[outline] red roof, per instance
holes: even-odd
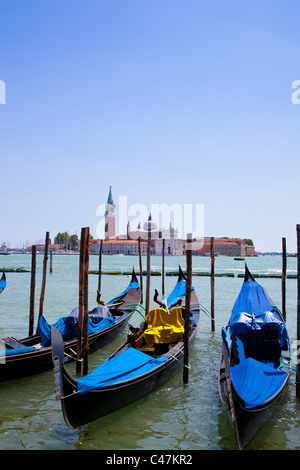
[[[217,245],[240,245],[242,241],[241,239],[227,239],[215,238],[214,242],[216,246]],[[210,239],[205,239],[203,244],[210,245]]]
[[[111,239],[109,240],[104,240],[103,243],[106,244],[121,244],[138,244],[138,240],[134,240],[120,239]],[[147,243],[146,241],[142,241],[141,239],[141,243]]]

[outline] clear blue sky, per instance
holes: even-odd
[[[0,79],[6,83],[6,104],[0,104],[0,176],[2,199],[0,221],[0,240],[35,240],[44,238],[46,230],[54,237],[58,231],[80,232],[80,228],[88,225],[95,236],[99,219],[96,215],[97,206],[106,201],[110,184],[116,203],[120,195],[127,195],[128,203],[205,204],[205,236],[232,236],[252,238],[258,251],[281,250],[281,237],[287,237],[287,251],[296,251],[296,224],[300,222],[299,203],[300,183],[300,106],[292,103],[292,81],[300,79],[299,55],[300,35],[300,5],[298,0],[211,0],[0,0],[0,34],[1,48]]]

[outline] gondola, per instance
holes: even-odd
[[[0,280],[0,294],[5,288],[7,283],[6,278],[5,270],[3,267],[3,272],[2,276]]]
[[[73,429],[86,424],[126,406],[145,396],[163,384],[183,366],[184,348],[183,338],[186,288],[186,279],[180,268],[179,277],[174,289],[167,299],[166,305],[151,310],[145,318],[140,328],[134,329],[128,334],[127,341],[105,361],[88,375],[76,379],[69,372],[64,364],[62,339],[58,331],[53,328],[52,336],[53,358],[56,392],[56,398],[61,400],[62,411],[66,424]],[[193,287],[191,293],[189,347],[191,348],[195,339],[199,320],[199,303]]]
[[[287,389],[289,380],[290,342],[284,319],[281,313],[260,284],[258,284],[245,264],[245,276],[241,290],[236,300],[227,326],[222,329],[222,348],[218,378],[220,400],[229,418],[235,433],[237,445],[240,450],[246,448],[262,426],[273,416]]]
[[[19,340],[12,337],[7,337],[0,340],[0,381],[8,380],[37,374],[52,369],[51,325],[49,325],[44,316],[40,316],[36,330],[36,334]],[[113,337],[119,333],[138,306],[141,298],[141,289],[134,270],[133,269],[131,280],[126,289],[119,295],[110,300],[106,306],[102,305],[95,308],[89,312],[88,331],[89,348],[91,353],[108,343]],[[63,336],[64,353],[66,361],[74,359],[76,355],[77,341],[78,307],[67,316],[61,318],[53,325],[60,330]]]

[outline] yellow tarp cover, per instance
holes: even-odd
[[[182,307],[174,307],[168,311],[162,308],[153,308],[145,318],[145,320],[148,326],[144,333],[145,343],[147,344],[160,343],[166,343],[179,341],[182,337],[184,330],[184,320],[182,316]]]

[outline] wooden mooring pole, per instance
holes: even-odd
[[[296,227],[297,235],[297,344],[297,354],[296,358],[297,360],[296,389],[296,397],[300,399],[300,226],[298,223]]]
[[[100,305],[101,291],[101,284],[102,266],[102,249],[103,241],[101,238],[99,248],[99,268],[98,281],[97,298],[97,303],[99,303]]]
[[[286,270],[287,266],[286,249],[286,238],[282,238],[282,314],[285,321],[286,319]]]
[[[211,302],[211,330],[215,332],[215,326],[214,297],[214,291],[215,283],[214,274],[215,256],[214,241],[214,237],[211,237],[210,249],[211,253]]]
[[[88,353],[89,349],[88,344],[88,282],[89,260],[89,226],[81,229],[80,249],[79,266],[79,309],[78,316],[77,351],[76,373],[81,373],[81,364],[83,361],[83,373],[86,374],[88,369]]]
[[[184,337],[184,358],[183,377],[183,381],[186,385],[188,382],[188,378],[189,356],[189,341],[190,319],[190,302],[191,298],[192,276],[192,234],[187,234],[186,251],[186,267],[187,273],[186,288],[185,311]]]
[[[50,233],[46,231],[45,247],[43,265],[43,273],[41,290],[40,299],[39,318],[43,315],[43,307],[45,291],[46,283],[47,266],[48,254],[50,239]]]
[[[77,374],[81,374],[82,352],[82,342],[83,320],[83,270],[84,248],[84,238],[85,230],[83,227],[81,230],[80,246],[79,269],[79,298],[78,317],[77,340],[77,355],[76,370]]]
[[[50,250],[50,273],[54,272],[53,271],[53,252],[54,251]]]
[[[148,238],[147,243],[147,271],[146,290],[146,298],[145,313],[146,315],[149,313],[150,309],[150,286],[151,266],[150,251],[151,245],[151,240],[152,239]]]
[[[162,295],[164,295],[165,291],[164,280],[165,282],[165,239],[163,239],[162,242]]]
[[[141,244],[141,239],[139,236],[138,241],[139,259],[140,278],[140,284],[141,294],[141,298],[140,303],[143,304],[143,278],[142,261]]]
[[[89,228],[86,228],[84,246],[84,271],[83,288],[84,318],[83,353],[83,373],[85,376],[88,372],[88,361],[89,352],[88,329],[88,317],[89,313],[88,304],[88,286],[89,264]]]
[[[34,327],[34,320],[35,300],[35,296],[36,274],[36,245],[32,246],[31,268],[31,275],[30,296],[30,302],[29,323],[29,336],[33,335]]]

